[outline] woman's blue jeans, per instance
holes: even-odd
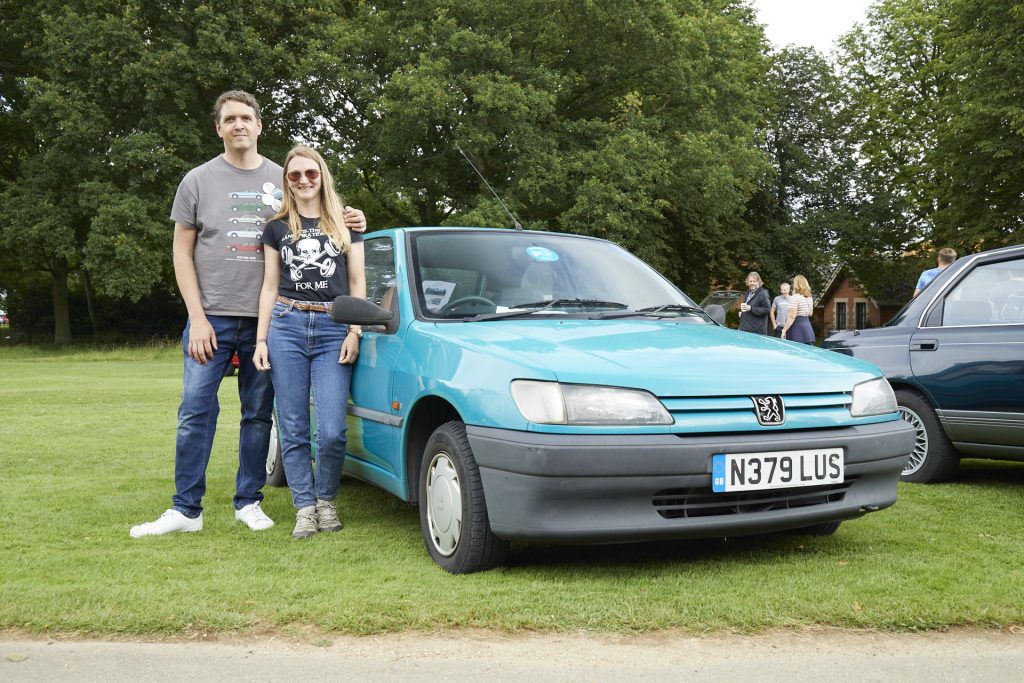
[[[334,321],[328,313],[298,310],[281,303],[275,303],[268,338],[270,373],[277,402],[278,426],[282,460],[295,508],[314,506],[317,499],[334,500],[338,494],[346,447],[346,415],[352,366],[338,363],[348,326]],[[315,471],[311,463],[310,402],[312,397],[316,422],[316,450]]]
[[[191,325],[187,322],[183,334],[184,375],[182,399],[179,409],[176,441],[174,509],[191,518],[197,517],[202,511],[202,498],[206,490],[206,475],[219,414],[218,390],[236,352],[239,356],[238,389],[241,405],[241,416],[234,507],[238,509],[263,499],[262,489],[266,480],[266,465],[272,421],[273,395],[271,383],[265,373],[258,372],[253,363],[257,323],[256,317],[244,317],[208,315],[207,319],[214,328],[218,346],[211,359],[204,365],[188,357],[188,342]]]

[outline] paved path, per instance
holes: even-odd
[[[619,682],[643,679],[686,682],[743,680],[800,682],[843,681],[888,681],[936,683],[942,681],[1024,682],[1024,630],[1002,631],[957,630],[953,632],[897,635],[829,630],[813,630],[754,636],[695,636],[667,633],[640,636],[548,635],[507,635],[484,632],[468,632],[327,638],[305,642],[262,636],[203,642],[115,642],[80,640],[27,640],[0,632],[0,681],[18,683],[165,681],[224,681],[313,680],[450,682],[455,681],[558,681]]]

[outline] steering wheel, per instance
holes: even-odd
[[[459,298],[449,302],[440,309],[438,313],[445,314],[453,312],[458,306],[469,303],[483,304],[493,309],[496,309],[496,304],[492,301],[484,297],[473,295]]]

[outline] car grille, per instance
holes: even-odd
[[[785,424],[777,427],[760,426],[756,417],[754,404],[750,396],[658,397],[673,417],[675,424],[674,431],[681,434],[771,430],[780,429],[815,429],[844,426],[849,423],[850,415],[848,406],[852,400],[850,394],[841,392],[808,394],[781,394],[786,413]]]
[[[841,502],[858,477],[850,477],[843,483],[821,486],[791,489],[775,489],[767,491],[724,493],[712,493],[709,488],[669,489],[658,491],[652,496],[652,503],[659,515],[667,519],[692,518],[744,514],[806,507]]]

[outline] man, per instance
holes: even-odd
[[[947,247],[939,250],[937,257],[937,267],[923,271],[920,276],[913,294],[914,297],[918,296],[922,290],[946,268],[956,260],[957,254],[955,250]]]
[[[264,272],[260,235],[265,222],[281,205],[282,167],[258,154],[257,143],[262,127],[259,105],[250,93],[235,90],[221,94],[214,107],[215,130],[223,142],[224,153],[189,172],[178,187],[171,214],[174,227],[173,260],[177,283],[189,314],[183,334],[184,386],[177,427],[173,507],[156,520],[130,528],[132,538],[202,530],[202,499],[206,486],[205,476],[219,414],[218,389],[235,353],[239,356],[238,382],[242,416],[239,441],[239,459],[234,500],[235,518],[255,531],[270,528],[274,523],[260,508],[266,476],[265,465],[272,422],[273,394],[268,373],[256,372],[252,359],[255,349],[259,294]],[[346,207],[345,221],[350,230],[365,231],[363,212]]]

